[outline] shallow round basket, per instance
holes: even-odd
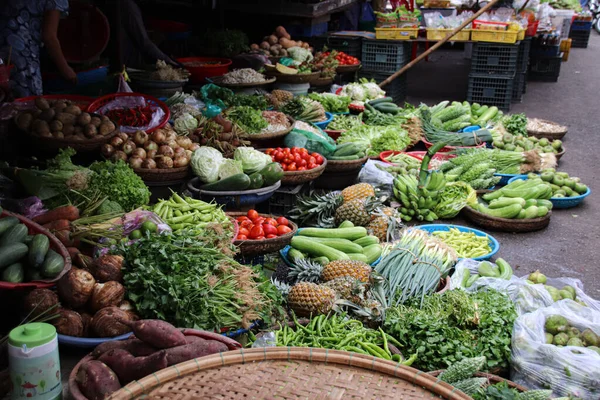
[[[497,239],[490,235],[482,231],[476,229],[458,225],[446,224],[427,224],[417,226],[417,228],[425,231],[431,234],[431,233],[439,231],[448,231],[454,228],[459,230],[460,232],[473,233],[478,236],[487,237],[489,241],[489,245],[491,250],[490,253],[486,254],[482,256],[471,258],[474,260],[488,260],[496,254],[500,249],[500,245]]]
[[[144,180],[142,181],[154,183],[163,182],[170,182],[184,180],[188,176],[190,169],[189,165],[183,167],[164,169],[155,168],[155,169],[134,168],[134,172]]]
[[[207,81],[223,87],[234,89],[241,88],[248,88],[265,86],[269,85],[273,83],[277,80],[275,77],[269,77],[265,76],[265,81],[261,82],[245,83],[223,83],[223,76],[214,76],[216,77],[207,78]]]
[[[340,74],[350,73],[358,71],[362,66],[361,62],[360,64],[352,65],[340,65],[336,68],[336,72]]]
[[[293,75],[287,74],[283,74],[276,71],[270,70],[272,71],[265,71],[265,76],[272,77],[277,80],[278,83],[283,83],[298,84],[307,83],[312,84],[320,79],[320,72],[316,72],[305,74],[297,74]]]
[[[526,388],[516,383],[509,380],[503,378],[497,375],[490,374],[488,373],[478,372],[473,375],[476,377],[481,377],[485,378],[489,381],[485,386],[493,385],[502,382],[506,382],[509,387],[517,390],[520,392],[526,392],[527,390]],[[427,374],[437,377],[446,370],[437,370],[435,371],[427,372]]]
[[[119,336],[107,338],[87,338],[70,336],[59,334],[57,336],[58,343],[64,346],[78,348],[94,348],[100,344],[106,342],[113,341],[124,340],[130,337],[134,333],[130,332]]]
[[[555,154],[555,155],[557,162],[560,160],[565,153],[566,150],[564,146],[562,146],[562,150],[560,152]]]
[[[205,201],[215,200],[219,204],[238,209],[242,207],[256,205],[269,199],[281,185],[281,181],[276,182],[274,185],[257,189],[238,191],[209,191],[201,190],[200,188],[202,184],[197,177],[188,181],[187,186],[188,190],[193,194],[194,198],[201,199]]]
[[[237,247],[238,247],[242,256],[253,256],[263,254],[273,253],[278,251],[288,245],[292,238],[298,230],[298,227],[294,222],[288,221],[292,231],[284,235],[269,239],[257,240],[236,240],[232,243]],[[236,218],[240,216],[246,216],[246,213],[242,212],[227,212],[226,214],[231,217]],[[268,217],[277,217],[267,214],[259,214],[259,216],[267,218]]]
[[[363,157],[363,158],[355,160],[328,160],[327,166],[324,171],[328,173],[333,172],[348,172],[362,169],[362,165],[370,158],[367,156]]]
[[[475,146],[444,146],[441,150],[440,148],[439,152],[449,152],[454,151],[458,149],[467,149],[478,148],[482,148],[486,147],[486,143],[485,142]],[[424,144],[426,148],[429,148],[433,146],[433,143],[429,142],[425,139],[424,138],[420,140],[424,143]]]
[[[528,119],[528,126],[527,128],[528,136],[533,136],[539,138],[545,138],[554,140],[561,139],[565,136],[568,131],[567,127],[551,121],[540,119],[532,118],[534,119]],[[532,121],[535,120],[548,124],[552,125],[558,128],[556,132],[547,132],[536,130],[532,127],[530,129],[530,121]]]
[[[325,170],[328,163],[327,159],[323,158],[323,163],[317,167],[310,170],[302,171],[284,171],[284,175],[281,181],[282,185],[286,185],[289,186],[294,185],[298,185],[303,183],[310,182],[318,178]]]
[[[552,198],[548,199],[552,202],[553,209],[563,209],[575,207],[582,203],[586,197],[591,194],[591,190],[589,186],[586,192],[577,196],[559,198],[559,197]],[[523,179],[524,180],[528,179],[526,175],[521,175],[513,178],[509,180],[509,183],[519,180]]]
[[[289,128],[276,132],[265,133],[259,134],[241,134],[238,136],[242,139],[246,139],[252,141],[262,141],[269,140],[285,136],[292,131],[295,120],[291,117],[286,115],[290,124]]]
[[[475,210],[469,206],[465,206],[461,211],[465,218],[477,225],[493,231],[514,232],[528,232],[537,231],[546,228],[549,224],[552,213],[550,210],[545,217],[530,219],[512,219],[493,217]]]
[[[32,145],[45,152],[48,151],[54,151],[70,147],[78,153],[87,153],[95,151],[99,151],[103,144],[107,143],[119,133],[119,125],[113,121],[115,125],[115,130],[105,136],[97,135],[91,139],[77,140],[70,138],[65,138],[61,139],[53,137],[43,137],[32,133],[28,131],[24,131],[25,134],[31,138]],[[93,117],[101,117],[101,114],[89,113]]]
[[[213,398],[246,399],[250,397],[258,399],[277,398],[335,399],[350,398],[379,399],[439,398],[457,400],[470,399],[470,397],[432,376],[407,366],[366,355],[326,349],[285,347],[271,347],[227,352],[196,359],[167,368],[126,386],[111,396],[113,400],[166,397],[179,398]]]

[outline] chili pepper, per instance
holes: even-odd
[[[406,366],[410,366],[412,365],[414,361],[416,361],[418,354],[418,352],[412,355],[406,360],[401,363]]]
[[[391,353],[388,346],[388,343],[385,332],[379,326],[379,330],[383,339],[383,348],[386,353],[391,357]]]

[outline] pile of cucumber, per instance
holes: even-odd
[[[461,286],[467,288],[472,286],[475,281],[481,277],[488,277],[509,280],[513,274],[513,269],[504,259],[498,258],[493,265],[490,261],[482,261],[478,267],[477,272],[472,274],[469,269],[464,270],[464,275],[461,282]]]
[[[355,160],[362,159],[366,154],[366,150],[360,146],[351,142],[350,142],[337,145],[335,151],[326,158],[329,160],[338,161],[351,160]]]
[[[368,235],[366,228],[353,226],[349,221],[346,221],[337,228],[330,229],[322,228],[306,228],[299,230],[298,234],[291,239],[291,247],[288,253],[288,258],[293,264],[299,259],[311,259],[323,265],[335,260],[357,260],[362,261],[368,264],[372,264],[380,258],[382,253],[382,248],[377,237]]]
[[[201,190],[210,191],[238,191],[258,189],[263,187],[267,187],[273,185],[282,179],[284,172],[280,164],[276,162],[268,163],[262,170],[250,174],[244,173],[236,174],[212,183],[207,183],[200,187]]]
[[[393,101],[392,97],[384,97],[378,99],[372,100],[366,103],[365,104],[365,111],[368,110],[372,112],[378,111],[386,114],[390,114],[397,115],[401,110]]]
[[[539,178],[524,180],[517,180],[502,188],[493,192],[484,194],[482,197],[488,204],[479,203],[472,206],[475,210],[494,217],[510,219],[529,219],[545,217],[552,208],[552,204],[549,200],[552,195],[552,190],[551,186]]]
[[[23,224],[15,216],[5,216],[0,219],[0,269],[1,273],[0,280],[12,283],[20,283],[41,280],[53,280],[64,270],[65,262],[62,256],[50,248],[49,237],[43,234],[29,235],[27,226]]]

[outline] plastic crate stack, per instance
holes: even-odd
[[[571,47],[580,48],[587,48],[592,27],[592,21],[575,20],[572,24],[569,36],[572,40]]]
[[[513,87],[512,102],[521,102],[523,94],[527,91],[526,90],[527,72],[529,63],[529,58],[532,40],[530,36],[521,41],[519,47],[518,51],[517,66],[517,71],[515,75]]]
[[[519,50],[520,42],[513,44],[504,44],[479,42],[474,44],[472,54],[471,71],[469,77],[469,84],[467,97],[467,101],[474,102],[491,106],[496,106],[504,111],[509,111],[513,95],[513,91],[516,75],[519,71]]]
[[[284,215],[288,215],[290,211],[294,208],[298,196],[310,194],[311,188],[311,183],[306,183],[294,186],[281,186],[268,201],[257,205],[259,212],[268,213],[268,214],[281,216]]]
[[[556,82],[560,74],[560,70],[563,56],[560,51],[560,39],[550,40],[538,37],[533,41],[530,53],[530,61],[528,79],[535,81]]]
[[[378,83],[382,82],[409,62],[411,55],[411,43],[403,41],[378,40],[362,39],[362,54],[361,59],[362,67],[359,71],[359,77],[369,79],[373,79]],[[383,88],[388,96],[393,98],[395,103],[399,104],[405,101],[407,93],[407,75],[405,73],[387,85]]]

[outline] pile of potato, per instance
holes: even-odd
[[[116,126],[107,116],[97,116],[83,111],[75,104],[70,101],[61,99],[53,100],[49,100],[42,97],[37,97],[34,102],[35,109],[25,111],[19,114],[15,118],[15,122],[18,128],[24,131],[30,132],[40,137],[61,139],[68,138],[75,140],[86,140],[109,135],[115,131]]]
[[[313,50],[308,43],[300,41],[291,40],[291,36],[287,32],[283,26],[278,26],[271,36],[266,36],[260,44],[253,44],[250,46],[252,50],[263,54],[267,56],[272,56],[276,57],[280,56],[284,57],[288,57],[287,49],[294,47],[301,47],[307,49]]]

